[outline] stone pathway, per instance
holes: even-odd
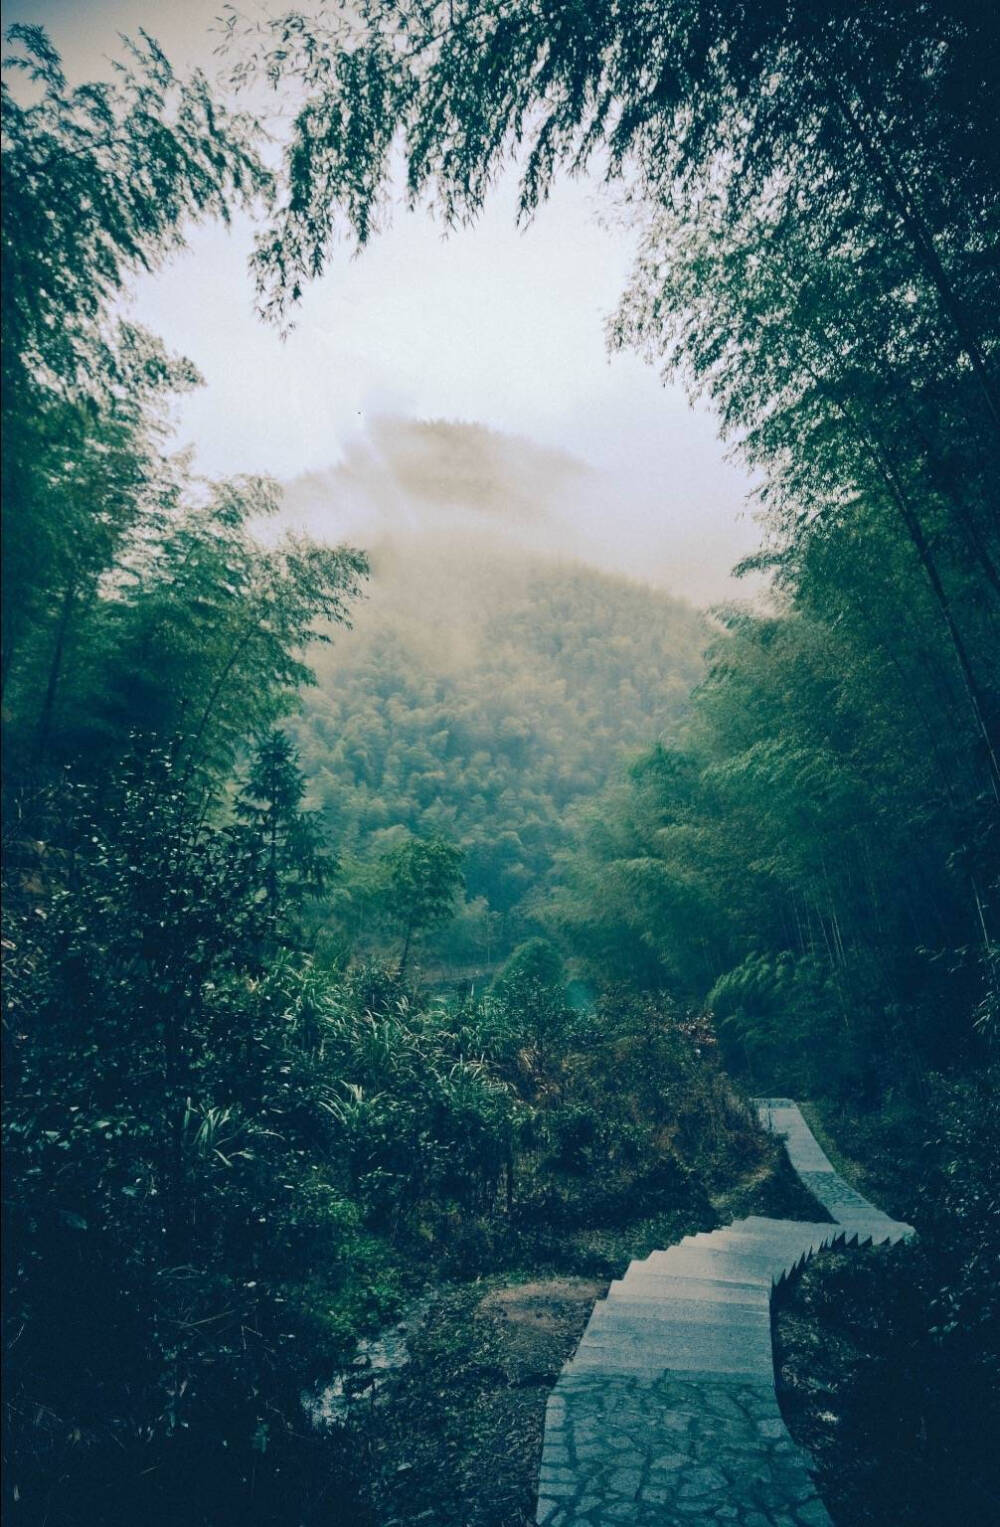
[[[770,1306],[772,1288],[814,1252],[833,1243],[893,1242],[913,1235],[911,1227],[892,1220],[840,1179],[792,1101],[763,1098],[757,1105],[763,1125],[784,1136],[792,1166],[836,1223],[803,1223],[752,1216],[719,1230],[687,1237],[678,1245],[633,1263],[596,1306],[579,1346],[548,1401],[536,1521],[546,1527],[606,1527],[622,1523],[667,1527],[707,1523],[749,1527],[830,1527],[830,1519],[813,1486],[808,1457],[792,1442],[782,1419],[774,1391]]]

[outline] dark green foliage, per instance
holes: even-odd
[[[838,1142],[865,1155],[891,1185],[897,1206],[918,1226],[919,1240],[914,1246],[821,1256],[781,1298],[776,1325],[776,1349],[782,1406],[796,1439],[811,1447],[819,1465],[819,1486],[836,1520],[868,1527],[890,1520],[904,1527],[954,1527],[994,1515],[1000,1480],[993,1440],[1000,1425],[1000,1218],[996,1185],[1000,1146],[996,1077],[988,1072],[978,1084],[939,1085],[918,1109],[899,1099],[879,1117],[835,1119]]]
[[[301,810],[306,782],[298,765],[296,749],[286,734],[276,729],[259,741],[246,779],[233,802],[235,817],[246,826],[245,842],[253,855],[270,936],[276,939],[282,922],[297,903],[322,891],[332,868],[314,814]]]
[[[596,811],[550,915],[594,964],[628,957],[636,973],[709,997],[727,1054],[764,1089],[877,1096],[894,1078],[969,1060],[982,1050],[972,1021],[982,996],[996,898],[993,807],[952,706],[955,698],[927,648],[897,632],[896,667],[871,650],[851,627],[800,609],[781,618],[737,617],[715,647],[681,749],[657,751],[634,768],[630,785]],[[924,724],[931,724],[927,748],[913,746]]]
[[[324,1447],[306,1423],[300,1396],[348,1360],[358,1334],[392,1315],[405,1283],[437,1267],[462,1275],[539,1258],[604,1267],[626,1224],[688,1225],[712,1222],[706,1190],[725,1158],[742,1169],[763,1147],[719,1074],[698,1060],[698,1042],[664,1006],[606,1003],[597,1030],[537,980],[454,1008],[414,996],[395,973],[368,967],[334,978],[275,946],[266,869],[268,806],[278,801],[293,820],[301,788],[286,746],[270,737],[251,773],[249,822],[206,821],[203,804],[167,758],[144,749],[102,782],[52,786],[45,799],[46,847],[23,841],[10,887],[5,1027],[9,1084],[6,1303],[8,1326],[7,1483],[26,1512],[66,1524],[114,1521],[139,1511],[152,1521],[272,1521],[279,1501],[302,1521],[322,1521],[330,1492],[349,1492],[359,1483],[334,1438]],[[609,1068],[616,1074],[615,1107],[606,1107]]]
[[[700,616],[622,581],[500,557],[478,573],[459,557],[449,598],[430,601],[412,556],[351,650],[323,662],[304,720],[278,731],[367,573],[361,553],[253,533],[278,500],[268,481],[203,484],[163,452],[171,397],[198,382],[192,367],[116,316],[128,279],[180,246],[187,222],[271,197],[253,124],[216,103],[202,77],[180,82],[147,40],[109,85],[70,90],[45,35],[23,26],[11,34],[31,103],[5,98],[4,485],[8,506],[3,665],[8,817],[5,1044],[9,1080],[6,1298],[8,1502],[22,1517],[68,1527],[136,1520],[221,1524],[366,1520],[366,1493],[339,1440],[310,1430],[302,1402],[400,1302],[408,1278],[530,1264],[601,1272],[717,1215],[714,1203],[787,1204],[770,1149],[717,1063],[715,1044],[756,1082],[884,1105],[857,1128],[920,1161],[906,1187],[922,1241],[815,1294],[827,1312],[857,1294],[879,1315],[852,1383],[861,1432],[884,1406],[877,1369],[904,1353],[893,1455],[929,1438],[942,1469],[975,1461],[963,1429],[996,1389],[996,1098],[972,1079],[996,1038],[998,570],[996,18],[967,4],[719,5],[366,1],[330,21],[277,20],[239,74],[305,81],[274,216],[255,257],[264,306],[280,316],[321,269],[342,218],[366,241],[400,140],[413,200],[430,193],[450,220],[475,214],[507,155],[523,150],[523,211],[543,197],[557,169],[601,157],[644,223],[636,276],[611,330],[707,395],[759,478],[774,600],[759,613],[725,611],[704,672]],[[433,1000],[404,979],[413,939],[435,934],[455,967],[507,962],[488,994]],[[601,978],[597,1004],[571,1003],[548,926]],[[940,1138],[916,1144],[912,1119],[940,1116]],[[601,798],[627,750],[641,749],[626,781]],[[976,1480],[946,1502],[979,1516]],[[358,957],[401,942],[396,970]],[[570,816],[595,795],[599,805],[574,839]],[[347,870],[334,885],[319,822]],[[717,1022],[683,1016],[708,998]]]
[[[537,927],[534,910],[552,873],[555,853],[569,841],[569,812],[613,777],[623,758],[659,733],[674,734],[687,708],[690,688],[702,671],[703,616],[665,595],[584,568],[564,569],[503,553],[487,540],[446,548],[433,542],[376,551],[370,598],[359,611],[351,641],[317,657],[318,686],[307,693],[302,717],[293,723],[310,795],[344,863],[343,885],[333,891],[318,949],[340,955],[360,945],[387,954],[396,935],[382,920],[377,861],[403,828],[418,838],[446,837],[462,849],[465,896],[452,923],[426,941],[426,957],[461,971],[488,969]]]
[[[228,825],[224,797],[237,753],[287,709],[311,674],[302,654],[318,621],[340,623],[366,565],[360,555],[292,540],[264,549],[248,523],[275,504],[271,487],[247,481],[206,486],[162,454],[166,400],[196,377],[147,336],[114,321],[113,305],[131,271],[153,265],[180,241],[187,217],[222,213],[268,183],[239,122],[214,105],[203,79],[180,84],[152,44],[136,53],[115,86],[68,91],[45,37],[21,30],[36,104],[5,103],[5,490],[8,497],[4,667],[5,795],[5,1052],[8,1078],[5,1300],[7,1499],[27,1519],[86,1523],[137,1518],[274,1521],[276,1500],[298,1501],[304,1521],[337,1478],[338,1459],[303,1432],[298,1393],[349,1348],[358,1325],[379,1318],[397,1296],[397,1280],[323,1153],[332,1133],[320,1071],[323,997],[302,959],[259,959],[277,913],[250,810],[242,826]],[[280,838],[293,804],[252,796]],[[285,883],[312,872],[302,844],[289,844]]]
[[[522,1097],[534,1106],[521,1125],[521,1149],[513,1207],[515,1222],[558,1267],[571,1265],[559,1240],[581,1231],[612,1230],[632,1222],[679,1214],[706,1226],[715,1222],[708,1193],[765,1161],[767,1148],[714,1060],[714,1043],[708,1030],[682,1018],[666,997],[637,998],[626,991],[610,991],[585,1014],[567,1008],[563,990],[532,978],[497,983],[501,994],[483,1001],[474,1019],[481,1043]],[[596,1270],[604,1264],[586,1259],[586,1268]]]
[[[544,939],[536,938],[527,941],[514,950],[494,980],[492,989],[498,1010],[502,1013],[506,1032],[505,1052],[497,1055],[509,1065],[515,1056],[522,1063],[527,1056],[543,1075],[549,1071],[554,1055],[562,1053],[587,1026],[589,1020],[569,1006],[562,960],[554,946]],[[511,1079],[517,1081],[517,1070],[511,1070]]]
[[[505,162],[519,160],[522,212],[531,213],[560,170],[600,162],[644,230],[634,277],[610,330],[613,343],[637,347],[714,404],[724,431],[759,474],[766,547],[748,565],[773,572],[776,606],[768,616],[731,615],[683,753],[658,754],[638,772],[635,793],[591,835],[595,916],[582,895],[562,915],[593,959],[656,983],[666,976],[727,1003],[734,1052],[765,1072],[800,1014],[805,1066],[849,1089],[883,1084],[870,1055],[924,1065],[965,1056],[996,934],[1000,697],[1000,401],[997,260],[1000,166],[994,147],[1000,37],[995,10],[964,4],[763,4],[748,11],[687,2],[537,5],[520,0],[486,12],[472,0],[412,7],[372,0],[357,17],[274,23],[243,72],[300,81],[307,97],[287,159],[276,222],[257,252],[266,306],[283,313],[299,294],[299,273],[324,263],[341,222],[364,244],[387,197],[391,143],[402,140],[410,198],[433,200],[449,221],[475,216]]]
[[[191,364],[169,357],[156,339],[117,319],[113,307],[134,272],[155,267],[182,242],[191,219],[227,216],[230,208],[267,195],[271,179],[258,157],[248,119],[227,114],[200,73],[181,81],[148,37],[130,49],[113,82],[69,88],[52,45],[38,27],[14,26],[7,65],[31,81],[25,105],[20,91],[4,89],[3,189],[3,489],[5,516],[3,667],[5,681],[38,660],[34,649],[43,640],[46,648],[39,692],[44,697],[74,613],[92,597],[96,581],[141,513],[139,499],[160,504],[167,491],[156,455],[166,393],[194,385],[198,376]]]
[[[401,1288],[394,1244],[419,1244],[420,1225],[493,1210],[511,1146],[515,1100],[481,1062],[467,1057],[443,1010],[417,1008],[396,977],[362,972],[341,984],[313,973],[301,956],[259,955],[271,933],[272,907],[260,888],[259,849],[246,830],[205,826],[197,799],[175,782],[169,766],[142,755],[142,771],[49,800],[50,841],[44,861],[22,857],[22,885],[13,887],[7,925],[11,956],[6,1011],[8,1102],[7,1294],[9,1484],[29,1512],[62,1522],[114,1521],[136,1510],[166,1522],[181,1508],[196,1521],[271,1520],[280,1497],[306,1520],[318,1520],[343,1461],[334,1445],[319,1450],[301,1408],[301,1394],[349,1358],[357,1333],[391,1315]]]
[[[564,964],[559,952],[550,941],[540,938],[533,938],[519,945],[506,961],[494,981],[494,989],[503,997],[521,985],[534,982],[548,989],[561,989],[565,980]]]
[[[274,959],[265,973],[253,973],[267,907],[255,900],[256,864],[243,836],[207,829],[166,766],[149,769],[107,784],[100,803],[86,786],[49,805],[57,831],[35,874],[46,882],[13,893],[8,922],[12,969],[5,1014],[10,1086],[6,1127],[11,1186],[7,1197],[10,1478],[27,1510],[61,1521],[110,1521],[139,1508],[168,1516],[195,1486],[204,1452],[225,1449],[215,1495],[199,1504],[204,1522],[228,1520],[240,1501],[263,1522],[295,1461],[303,1428],[296,1413],[301,1385],[318,1380],[348,1347],[357,1323],[380,1315],[394,1297],[391,1279],[378,1296],[378,1248],[365,1238],[357,1208],[322,1160],[333,1134],[320,1067],[329,997],[304,970]],[[267,1471],[256,1457],[274,1443]]]
[[[366,565],[360,554],[289,539],[265,551],[248,527],[277,506],[274,485],[249,479],[210,485],[192,482],[189,463],[162,454],[170,398],[199,382],[191,364],[167,355],[157,339],[118,319],[114,307],[135,271],[152,268],[180,244],[190,219],[221,215],[265,192],[270,179],[256,156],[251,122],[225,112],[200,75],[180,82],[153,43],[132,50],[113,83],[68,89],[55,52],[38,28],[13,28],[11,62],[33,81],[35,98],[25,106],[15,92],[4,101],[4,676],[5,741],[19,774],[44,772],[61,759],[101,767],[119,756],[132,732],[154,737],[205,784],[230,765],[246,734],[272,724],[311,675],[301,650],[310,638],[323,640],[317,621],[341,623]]]
[[[425,841],[411,837],[386,853],[379,866],[380,893],[387,915],[396,922],[403,933],[403,945],[399,963],[400,974],[404,970],[413,938],[448,921],[453,914],[461,883],[461,851],[441,838]]]

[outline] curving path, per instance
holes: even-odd
[[[772,1288],[815,1251],[835,1243],[893,1242],[913,1235],[912,1227],[890,1219],[855,1191],[836,1173],[792,1100],[763,1098],[756,1103],[763,1125],[784,1136],[792,1166],[836,1223],[809,1223],[750,1217],[634,1262],[596,1306],[575,1355],[565,1366],[547,1407],[536,1522],[547,1527],[608,1527],[622,1523],[667,1527],[708,1523],[747,1527],[830,1527],[830,1519],[812,1484],[808,1457],[792,1442],[780,1414],[774,1389],[770,1307]]]

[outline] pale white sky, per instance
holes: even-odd
[[[631,263],[631,235],[601,227],[595,215],[600,195],[591,184],[563,184],[527,231],[515,229],[513,185],[504,186],[478,225],[445,238],[427,215],[398,212],[391,227],[355,260],[343,249],[305,296],[293,334],[285,342],[255,316],[246,262],[253,234],[247,223],[194,230],[188,251],[136,288],[134,314],[197,363],[208,384],[179,407],[178,442],[195,445],[198,467],[211,475],[261,471],[287,479],[337,465],[369,441],[369,431],[385,416],[482,424],[577,457],[592,469],[577,505],[553,505],[559,548],[703,602],[747,591],[730,581],[727,570],[759,539],[746,507],[747,478],[726,460],[711,419],[633,355],[607,356],[602,327],[625,283]],[[12,0],[4,20],[44,24],[74,80],[105,73],[119,33],[143,27],[158,39],[176,66],[214,68],[210,28],[220,0]],[[346,519],[334,501],[311,529],[358,538],[357,505]]]

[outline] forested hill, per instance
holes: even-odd
[[[810,1098],[846,1176],[919,1233],[916,1245],[816,1260],[776,1325],[776,1370],[838,1527],[959,1527],[995,1519],[1000,1263],[1000,316],[1000,10],[962,0],[710,5],[683,0],[368,1],[222,24],[223,78],[178,73],[144,31],[105,77],[77,87],[41,26],[14,23],[3,131],[3,849],[4,1519],[17,1527],[419,1527],[523,1527],[535,1512],[545,1397],[594,1300],[633,1260],[744,1215],[816,1220],[738,1093]],[[629,520],[604,469],[470,421],[365,419],[353,440],[332,439],[352,337],[301,305],[329,259],[367,244],[399,201],[464,227],[513,171],[523,216],[589,165],[625,218],[637,262],[608,334],[706,402],[758,485],[762,545],[743,567],[770,578],[769,602],[708,620],[664,594],[545,555],[556,545],[589,564]],[[335,466],[278,492],[270,478],[197,476],[197,458],[226,459],[248,417],[229,405],[191,451],[173,451],[178,401],[199,383],[197,367],[124,314],[131,289],[190,243],[210,280],[184,289],[182,334],[203,332],[194,294],[223,290],[222,224],[254,223],[253,283],[263,318],[302,319],[304,373],[267,373],[330,423]],[[488,417],[524,419],[605,451],[617,417],[588,377],[561,396],[518,346],[489,351]],[[426,311],[402,369],[370,392],[450,408],[466,363]],[[464,332],[469,350],[497,337],[495,291],[532,294],[491,252]],[[372,269],[370,348],[410,299],[391,259]],[[411,1355],[398,1388],[359,1342],[387,1325]],[[642,544],[671,542],[669,514],[653,503]],[[553,270],[592,324],[595,290]],[[114,7],[95,0],[86,27],[88,52]],[[571,333],[537,335],[573,366]],[[281,438],[266,427],[248,453],[254,466]],[[593,979],[593,1003],[574,1003],[569,977]],[[451,296],[450,267],[426,278]]]
[[[452,961],[477,964],[503,953],[529,928],[531,896],[545,885],[573,804],[599,793],[630,753],[676,735],[701,669],[707,622],[694,608],[659,591],[579,565],[567,565],[524,551],[510,553],[479,534],[466,537],[396,536],[373,549],[370,597],[355,608],[354,629],[316,659],[318,686],[308,692],[295,730],[313,804],[321,808],[327,834],[341,857],[340,924],[347,943],[364,934],[368,911],[358,888],[363,866],[405,833],[449,839],[463,849],[466,904],[438,947]]]

